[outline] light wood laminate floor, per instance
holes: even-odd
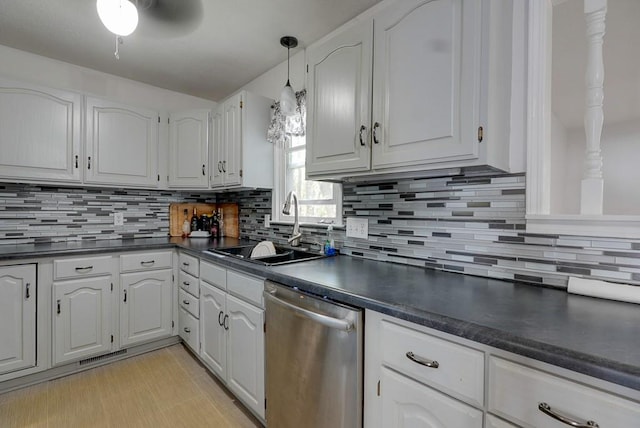
[[[215,427],[261,427],[260,423],[215,379],[206,370],[182,345],[173,346],[51,381],[0,395],[0,428],[18,427],[59,428],[130,427]]]

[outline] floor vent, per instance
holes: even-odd
[[[84,360],[79,361],[79,365],[82,366],[100,361],[106,359],[125,354],[127,353],[127,349],[123,349],[118,351],[103,355],[86,359]]]

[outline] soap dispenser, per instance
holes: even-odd
[[[327,229],[327,235],[324,247],[324,254],[327,256],[332,256],[336,254],[336,252],[335,245],[333,237],[333,226],[329,225]]]

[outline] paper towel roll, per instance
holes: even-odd
[[[636,286],[623,284],[614,283],[598,280],[593,280],[573,277],[569,277],[568,292],[570,293],[602,298],[640,304],[640,286]]]

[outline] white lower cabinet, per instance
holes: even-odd
[[[260,299],[256,300],[256,296],[262,296],[263,280],[219,267],[204,260],[201,264],[200,291],[200,326],[201,348],[200,356],[205,363],[251,411],[263,419],[265,415],[264,366],[264,309]]]
[[[120,306],[120,344],[124,347],[159,338],[171,336],[172,327],[172,273],[170,269],[156,271],[121,274],[121,288],[122,298]]]
[[[199,309],[197,315],[194,311],[192,306],[199,306],[199,297],[200,293],[198,276],[199,274],[200,263],[199,259],[187,254],[179,253],[179,265],[180,269],[178,277],[179,285],[179,296],[184,296],[183,293],[188,294],[194,298],[190,299],[183,297],[179,299],[179,310],[178,325],[179,329],[178,334],[182,339],[196,354],[200,354]]]
[[[36,366],[36,264],[28,264],[27,265],[9,266],[0,267],[0,345],[0,374],[7,373]]]
[[[483,428],[484,356],[482,352],[429,333],[430,329],[367,310],[365,332],[365,427],[370,428],[447,428],[452,427]]]
[[[100,276],[99,277],[85,278],[56,282],[53,285],[53,361],[54,365],[104,353],[111,351],[113,337],[111,333],[111,324],[113,308],[112,299],[112,276]]]
[[[489,361],[489,411],[524,427],[598,426],[603,427],[627,427],[638,426],[640,419],[640,403],[623,398],[526,365],[498,357],[492,356]],[[566,422],[560,422],[557,418],[564,418]]]
[[[364,424],[365,428],[428,427],[457,428],[479,427],[490,428],[561,428],[565,426],[588,427],[636,427],[640,419],[640,393],[567,370],[379,313],[367,310],[365,332],[365,373]]]
[[[451,427],[482,428],[483,424],[483,412],[449,397],[409,378],[384,367],[382,367],[380,379],[382,392],[381,399],[382,427],[423,428],[447,428]]]

